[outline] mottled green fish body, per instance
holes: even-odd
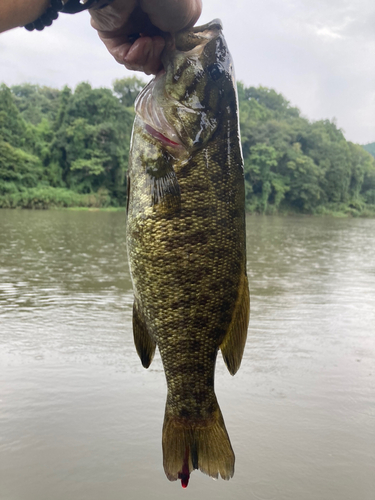
[[[249,295],[246,266],[243,163],[239,135],[237,102],[232,62],[223,34],[220,21],[216,20],[208,24],[182,32],[168,39],[163,61],[165,72],[160,73],[142,92],[138,98],[132,140],[128,182],[127,240],[129,260],[134,289],[133,328],[135,344],[143,365],[147,368],[151,362],[157,345],[160,352],[167,380],[168,391],[163,432],[164,469],[169,480],[180,479],[185,487],[192,469],[199,469],[210,476],[228,479],[234,474],[234,455],[214,391],[214,373],[217,354],[219,347],[229,370],[233,375],[239,367],[245,345],[249,316]]]

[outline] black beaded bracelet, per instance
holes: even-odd
[[[74,14],[90,8],[94,8],[99,9],[103,8],[114,0],[69,0],[64,3],[60,0],[50,0],[50,7],[37,19],[35,21],[24,26],[26,30],[31,31],[36,30],[40,31],[44,29],[44,27],[49,26],[58,18],[60,12]]]

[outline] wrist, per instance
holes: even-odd
[[[43,13],[31,22],[30,22],[24,26],[29,31],[37,30],[40,31],[44,29],[44,27],[50,26],[58,17],[60,12],[71,14],[74,14],[90,8],[95,9],[100,9],[108,5],[113,0],[49,0],[48,4]]]

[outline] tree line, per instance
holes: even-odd
[[[134,99],[145,83],[135,77],[115,81],[111,89],[105,88],[94,89],[87,83],[80,83],[73,92],[68,86],[61,90],[29,84],[0,87],[0,207],[47,208],[54,206],[122,207],[126,205],[126,180],[131,132],[134,115]],[[357,215],[375,214],[375,158],[371,155],[372,149],[348,142],[334,121],[324,120],[312,122],[302,116],[299,110],[274,90],[263,87],[247,87],[239,82],[238,87],[241,133],[245,169],[246,207],[249,212],[266,213],[290,213],[323,214],[337,211]]]

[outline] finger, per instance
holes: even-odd
[[[123,62],[128,69],[142,71],[148,75],[151,74],[157,74],[162,67],[161,61],[160,57],[165,45],[165,41],[162,37],[157,36],[153,37],[142,37],[136,40],[125,55]]]
[[[97,10],[91,9],[89,10],[91,17],[91,24],[97,31],[106,31],[111,32],[120,29],[127,21],[137,6],[137,0],[127,0],[126,2],[119,0],[115,0],[114,2],[102,9]]]
[[[123,35],[117,36],[110,36],[104,32],[99,34],[99,36],[103,42],[109,52],[115,59],[119,64],[124,64],[124,59],[129,51],[132,45],[128,37]]]
[[[158,3],[154,0],[139,0],[142,10],[147,14],[154,25],[166,32],[176,32],[182,29],[193,26],[199,18],[202,11],[202,0],[158,0]]]

